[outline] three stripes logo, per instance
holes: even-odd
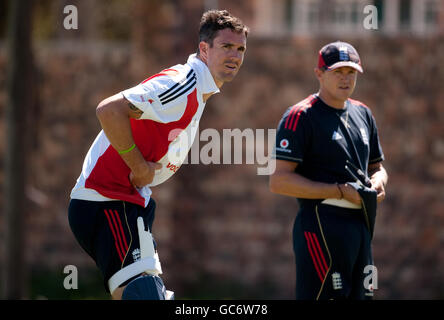
[[[309,232],[305,231],[304,233],[307,243],[308,250],[311,257],[317,274],[321,282],[323,282],[327,274],[328,270],[328,266],[324,255],[316,234],[317,233]]]
[[[123,264],[129,247],[126,238],[124,230],[119,214],[117,210],[113,210],[109,209],[110,210],[104,210],[110,228],[115,242],[115,246],[120,259]]]
[[[185,79],[177,83],[173,86],[158,96],[162,105],[164,105],[178,98],[184,94],[196,85],[197,81],[196,74],[192,68],[188,73]]]
[[[311,96],[304,100],[300,103],[292,107],[288,115],[284,125],[285,129],[289,129],[290,130],[295,131],[301,114],[304,110],[310,107],[317,101],[317,97],[315,96]]]

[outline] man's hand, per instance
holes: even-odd
[[[371,189],[376,190],[377,192],[377,201],[378,203],[383,201],[385,198],[385,188],[384,183],[380,180],[382,179],[371,179],[371,183],[372,183]]]
[[[338,185],[342,192],[343,198],[351,202],[359,205],[360,203],[361,205],[361,198],[359,192],[354,188],[350,185],[346,184],[341,184],[339,185]]]
[[[146,162],[147,165],[135,171],[131,171],[130,176],[129,174],[129,179],[132,185],[136,188],[141,188],[149,184],[153,181],[155,170],[158,170],[162,168],[162,164],[158,163],[150,162]]]
[[[369,165],[368,171],[372,185],[371,188],[377,191],[377,201],[378,203],[384,200],[386,195],[385,191],[385,187],[387,183],[388,179],[387,173],[383,166],[382,166],[381,162],[380,162],[373,164]]]

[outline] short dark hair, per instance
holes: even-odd
[[[199,34],[199,43],[202,41],[209,43],[212,48],[213,44],[213,40],[217,35],[218,31],[228,28],[235,32],[240,33],[244,33],[247,38],[249,32],[249,28],[238,18],[233,16],[226,10],[210,10],[205,12],[202,16],[200,23]],[[198,47],[197,53],[199,53],[199,49]]]

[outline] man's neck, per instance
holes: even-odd
[[[320,90],[318,94],[318,95],[323,102],[329,106],[336,109],[341,110],[345,108],[345,104],[346,100],[343,100],[337,99],[328,94],[321,90]]]
[[[216,86],[220,89],[222,87],[223,83],[224,82],[217,81],[214,76],[211,72],[211,70],[209,70],[211,75],[212,75],[213,79],[215,82]],[[211,93],[207,94],[203,94],[202,97],[205,104],[209,97],[213,95],[215,93]],[[202,58],[198,52],[196,55],[196,58],[203,62],[208,68],[208,66],[207,62],[203,59]]]
[[[209,97],[213,95],[215,93],[210,93],[208,94],[203,94],[202,96],[204,104],[205,102],[206,104],[206,102],[209,98]]]

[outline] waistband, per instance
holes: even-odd
[[[359,204],[355,204],[345,199],[339,199],[329,198],[322,201],[321,204],[325,204],[329,205],[334,206],[351,209],[361,209],[363,205]]]

